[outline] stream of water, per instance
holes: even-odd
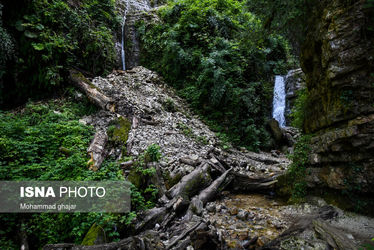
[[[280,127],[285,127],[286,123],[284,114],[286,105],[285,82],[284,76],[276,76],[275,79],[274,91],[273,106],[273,112],[272,117],[278,121]]]
[[[125,9],[123,18],[122,29],[122,33],[121,50],[121,54],[123,70],[126,70],[125,55],[125,46],[124,48],[125,42],[125,27],[126,19],[128,8],[128,1],[126,1],[125,4]]]

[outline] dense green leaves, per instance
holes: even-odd
[[[169,84],[178,89],[180,94],[188,100],[196,110],[202,114],[217,132],[228,135],[235,144],[247,146],[253,150],[266,147],[270,141],[265,126],[267,120],[270,115],[272,92],[271,76],[278,73],[284,73],[287,66],[287,61],[290,57],[289,50],[286,40],[276,34],[264,34],[260,19],[246,10],[245,6],[242,2],[234,0],[181,0],[170,2],[168,6],[161,9],[159,13],[162,19],[162,23],[149,25],[139,24],[143,47],[142,50],[143,64],[161,73]]]
[[[0,180],[124,180],[123,174],[118,162],[110,158],[105,161],[98,171],[90,171],[87,165],[88,158],[86,150],[93,136],[94,131],[92,127],[79,123],[78,119],[97,110],[86,100],[78,102],[67,99],[58,99],[53,101],[27,104],[25,108],[11,112],[0,112]],[[10,214],[0,214],[0,223],[8,226],[0,231],[0,249],[19,249],[17,232],[22,225],[26,228],[29,244],[35,247],[41,247],[48,243],[73,242],[80,244],[83,238],[91,226],[95,223],[103,228],[106,234],[107,240],[112,241],[126,236],[129,232],[129,225],[137,212],[154,206],[158,191],[154,185],[149,184],[138,188],[132,185],[131,192],[131,202],[132,212],[125,214],[78,213],[70,214],[30,214],[26,215]],[[152,145],[135,161],[136,173],[143,182],[155,173],[155,169],[146,167],[148,162],[158,161],[161,156],[159,145]]]
[[[113,36],[113,31],[119,27],[119,20],[115,12],[113,0],[95,1],[82,0],[68,2],[60,0],[46,1],[42,0],[24,1],[20,10],[20,3],[6,3],[4,9],[8,15],[2,19],[9,33],[4,32],[0,23],[0,36],[12,35],[17,47],[16,60],[6,66],[0,62],[0,73],[4,67],[5,76],[0,75],[3,80],[4,88],[0,95],[3,99],[3,105],[10,106],[16,102],[21,102],[30,97],[34,98],[50,92],[63,83],[66,71],[69,67],[77,67],[93,73],[95,75],[104,74],[113,68],[116,62],[116,55]],[[13,47],[9,46],[9,38],[0,42],[1,50],[6,52],[4,56],[11,53]]]

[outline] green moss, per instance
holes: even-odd
[[[298,141],[295,146],[294,154],[290,157],[293,161],[288,170],[286,174],[278,179],[277,188],[277,193],[281,196],[285,196],[290,197],[290,202],[301,202],[307,194],[307,184],[305,179],[307,168],[309,164],[309,156],[311,149],[310,145],[311,135],[305,135],[300,137]]]
[[[191,197],[197,193],[200,189],[205,187],[211,183],[211,178],[209,174],[207,176],[203,173],[201,173],[198,177],[193,179],[187,184],[185,189],[182,195],[183,196]]]
[[[94,223],[89,230],[83,240],[81,244],[81,245],[85,245],[90,246],[100,243],[104,238],[105,237],[104,234],[103,229],[95,223]]]
[[[143,176],[136,170],[138,169],[132,169],[129,174],[128,177],[128,181],[130,181],[136,188],[141,189],[143,185]]]
[[[131,129],[131,123],[128,119],[123,117],[119,117],[118,120],[117,120],[108,128],[107,133],[110,141],[120,144],[124,144],[127,142],[130,129]]]
[[[180,173],[177,174],[173,177],[170,176],[170,173],[165,173],[164,176],[165,182],[165,186],[167,190],[168,190],[176,184],[181,180],[182,176]]]

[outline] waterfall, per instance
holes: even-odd
[[[284,112],[285,113],[286,100],[285,95],[286,97],[285,90],[285,81],[284,76],[276,76],[275,79],[274,93],[273,102],[273,113],[272,115],[274,119],[278,121],[280,127],[285,127],[286,123],[285,118]]]
[[[134,25],[135,20],[136,22],[136,16],[134,16],[134,13],[140,13],[145,11],[149,11],[151,7],[149,0],[121,0],[122,4],[124,7],[124,11],[122,27],[121,53],[122,64],[123,70],[126,70],[125,51],[125,35],[133,44],[131,48],[127,48],[128,56],[130,56],[128,59],[128,68],[134,66],[131,60],[135,60],[134,53],[134,44],[136,44],[137,40],[134,30],[135,30]],[[125,29],[127,25],[127,30],[128,34],[125,34]]]
[[[126,70],[125,55],[125,46],[124,48],[125,42],[125,26],[127,13],[128,7],[128,1],[126,1],[125,4],[125,9],[123,18],[122,29],[122,33],[121,50],[121,54],[123,70]]]

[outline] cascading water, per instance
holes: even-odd
[[[275,79],[274,93],[273,104],[273,113],[272,115],[274,119],[278,121],[280,127],[285,127],[286,123],[284,114],[286,105],[285,82],[284,76],[276,76]]]
[[[138,42],[134,30],[134,21],[136,21],[136,14],[134,17],[134,13],[139,13],[145,11],[150,11],[150,0],[121,0],[124,7],[123,21],[122,26],[121,54],[122,66],[123,70],[126,70],[125,45],[125,38],[130,39],[133,47],[127,48],[128,56],[130,56],[127,61],[128,67],[134,66],[130,59],[134,59],[134,47]],[[127,34],[124,33],[126,28]]]
[[[123,18],[122,29],[122,33],[121,50],[121,54],[123,70],[126,70],[125,55],[125,49],[124,45],[125,35],[125,27],[126,19],[128,8],[128,1],[126,1],[125,4],[125,9]]]

